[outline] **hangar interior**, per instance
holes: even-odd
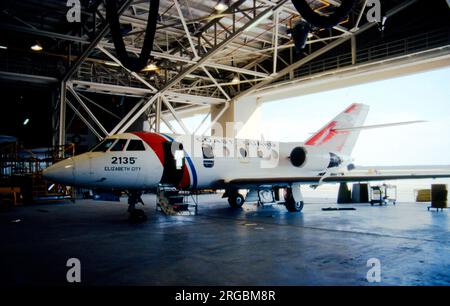
[[[250,206],[238,211],[231,211],[212,195],[200,195],[209,203],[195,216],[166,217],[155,212],[155,199],[145,194],[149,221],[138,226],[122,221],[126,199],[117,204],[79,200],[73,205],[63,200],[73,197],[65,191],[53,191],[55,205],[49,201],[49,187],[39,174],[42,169],[61,159],[85,152],[101,139],[114,134],[140,130],[160,132],[163,127],[176,134],[215,135],[214,125],[220,124],[228,137],[258,138],[259,112],[262,103],[450,66],[450,9],[446,1],[403,0],[381,0],[381,21],[368,21],[368,0],[358,0],[346,18],[328,29],[314,27],[307,32],[295,32],[304,19],[289,0],[245,0],[227,1],[165,0],[160,2],[152,51],[144,69],[135,72],[124,64],[114,45],[104,1],[82,1],[79,20],[69,22],[71,4],[56,0],[3,0],[0,5],[0,86],[5,108],[1,124],[1,179],[8,186],[18,181],[30,190],[21,202],[41,202],[35,206],[21,206],[0,216],[2,235],[1,283],[26,284],[65,284],[65,260],[74,256],[86,263],[86,284],[191,285],[280,285],[365,284],[366,259],[379,256],[387,266],[383,285],[450,284],[448,215],[424,215],[420,207],[391,206],[375,211],[369,206],[358,207],[358,212],[325,215],[317,206],[306,207],[301,216],[283,214],[276,208]],[[151,7],[149,0],[118,0],[117,13],[126,54],[138,58],[144,45]],[[338,0],[308,0],[314,12],[326,17],[343,3]],[[200,113],[204,118],[193,131],[182,120]],[[225,128],[226,122],[243,122],[239,130]],[[225,267],[219,279],[213,272],[218,265]]]

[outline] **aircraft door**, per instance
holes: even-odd
[[[161,181],[162,184],[168,184],[178,186],[183,178],[183,174],[185,165],[185,157],[182,143],[174,142],[163,142],[164,158],[164,169]]]

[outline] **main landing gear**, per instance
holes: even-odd
[[[304,204],[303,198],[301,193],[300,186],[296,184],[293,184],[293,186],[286,188],[284,194],[285,201],[285,205],[286,209],[290,212],[298,212],[302,211]]]
[[[304,206],[304,203],[300,187],[300,184],[293,184],[285,189],[284,196],[285,201],[284,204],[286,208],[289,212],[301,212]],[[228,202],[231,208],[240,208],[244,204],[245,200],[244,196],[240,194],[237,190],[227,190],[223,197],[228,197]],[[250,201],[257,200],[250,195]],[[275,197],[271,203],[277,200]],[[247,199],[249,198],[249,194],[247,194]],[[262,201],[260,196],[260,201]]]
[[[137,209],[135,208],[136,204],[141,203],[143,206],[144,204],[141,197],[142,193],[143,192],[137,191],[130,191],[128,194],[128,200],[129,208],[128,206],[129,217],[129,221],[134,223],[138,223],[143,222],[147,220],[147,216],[146,215],[142,209]]]
[[[228,197],[228,202],[231,208],[240,208],[244,204],[245,200],[243,195],[236,191],[233,191],[232,193],[231,191]]]

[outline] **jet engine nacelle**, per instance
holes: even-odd
[[[316,171],[322,171],[329,168],[339,167],[343,162],[345,160],[338,155],[334,153],[325,151],[316,147],[311,146],[307,146],[303,147],[299,146],[294,148],[293,148],[289,156],[290,161],[293,166],[307,170]]]

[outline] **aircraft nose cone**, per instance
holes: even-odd
[[[74,183],[74,169],[75,165],[72,158],[68,158],[61,161],[43,170],[43,176],[47,179],[59,183],[69,184]]]

